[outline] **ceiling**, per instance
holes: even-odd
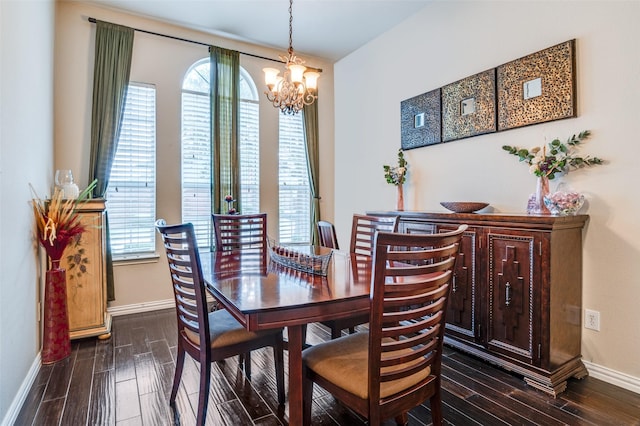
[[[293,46],[296,52],[319,57],[334,62],[342,58],[396,25],[423,8],[432,0],[295,0],[293,6]],[[285,51],[288,47],[289,4],[287,0],[83,0],[85,2],[128,12],[238,40],[276,48]]]

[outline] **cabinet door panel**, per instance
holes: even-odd
[[[101,336],[105,338],[109,336],[111,325],[111,315],[107,312],[105,255],[106,251],[106,230],[104,226],[104,219],[105,201],[101,199],[94,199],[81,203],[77,207],[80,219],[85,228],[79,239],[74,240],[66,249],[61,260],[61,267],[65,268],[67,285],[66,289],[69,324],[69,334],[71,339],[83,338],[93,336]]]
[[[103,239],[102,212],[93,212],[89,213],[80,213],[80,221],[85,227],[85,232],[76,240],[66,248],[60,265],[66,269],[67,289],[67,298],[69,325],[71,331],[99,326],[104,323],[104,314],[106,302],[104,298],[104,275],[102,258],[103,254],[102,243]]]
[[[475,342],[479,338],[477,329],[479,324],[479,302],[478,297],[480,293],[478,290],[479,278],[478,264],[476,260],[477,234],[476,228],[469,228],[463,235],[460,245],[460,250],[457,258],[447,311],[446,322],[446,328],[449,336],[454,336]],[[438,227],[438,232],[445,232],[457,229],[457,225],[442,225]]]
[[[536,250],[540,240],[534,233],[515,233],[511,234],[507,231],[491,229],[487,235],[488,254],[487,265],[488,284],[487,293],[488,308],[487,344],[490,350],[502,353],[524,362],[535,364],[539,361],[538,349],[539,333],[539,305],[536,301],[536,282],[539,278],[540,257]]]

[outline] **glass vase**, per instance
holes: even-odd
[[[544,176],[539,176],[537,179],[535,191],[529,198],[527,209],[528,214],[547,215],[551,214],[544,202],[544,197],[549,194],[549,181],[548,177]]]
[[[56,171],[55,176],[55,180],[56,186],[62,190],[64,199],[77,199],[79,195],[79,190],[78,186],[74,181],[72,171],[68,169],[60,169]]]
[[[544,197],[545,206],[549,209],[550,214],[560,216],[576,215],[577,213],[583,206],[585,199],[584,195],[567,187],[565,183],[561,183],[554,192],[551,192]]]

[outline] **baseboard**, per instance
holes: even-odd
[[[0,424],[3,426],[8,426],[15,425],[16,420],[28,395],[41,367],[41,353],[39,352],[36,356],[29,370],[9,408],[4,418]]]
[[[168,299],[162,300],[149,302],[145,302],[136,304],[124,305],[112,307],[108,307],[107,311],[113,316],[117,316],[159,310],[173,308],[175,307],[175,303],[174,299]]]
[[[590,376],[604,381],[611,384],[628,390],[640,394],[640,378],[631,376],[593,363],[583,360],[583,362],[588,371]]]

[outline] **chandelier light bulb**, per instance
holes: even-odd
[[[263,68],[263,72],[265,73],[265,82],[269,89],[271,91],[276,84],[277,82],[278,75],[280,71],[274,68]]]
[[[303,75],[306,70],[306,67],[302,65],[294,64],[289,64],[288,67],[291,73],[291,81],[294,83],[303,83]]]
[[[308,90],[313,90],[313,91],[317,90],[317,82],[320,75],[318,72],[308,71],[304,73],[305,83],[306,86]]]

